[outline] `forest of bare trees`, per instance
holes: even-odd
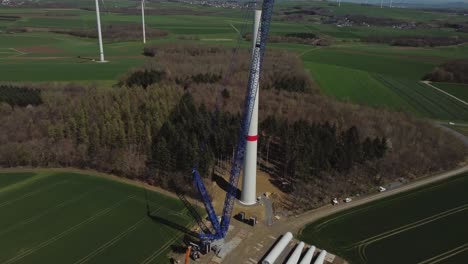
[[[2,99],[0,105],[0,167],[28,166],[33,167],[68,167],[89,168],[143,181],[166,188],[192,192],[190,169],[196,165],[208,182],[218,161],[229,161],[232,157],[240,125],[240,115],[246,90],[250,53],[240,49],[232,57],[232,50],[218,46],[166,44],[146,48],[144,52],[149,56],[146,65],[131,70],[122,77],[117,88],[104,88],[73,86],[59,87],[43,84],[32,89],[12,88],[11,93],[31,93],[32,98],[38,94],[41,98],[26,106]],[[272,175],[272,181],[283,180],[290,182],[289,196],[305,208],[315,207],[329,201],[333,196],[368,191],[372,186],[403,177],[414,177],[452,168],[465,159],[467,151],[454,137],[425,121],[416,119],[408,114],[344,103],[322,95],[296,55],[284,51],[268,50],[261,84],[260,99],[259,164]]]
[[[431,81],[440,82],[446,82],[461,83],[468,84],[468,59],[460,59],[448,62],[447,62],[433,70],[432,72],[426,75],[423,79]]]

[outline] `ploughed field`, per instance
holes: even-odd
[[[343,257],[352,263],[397,263],[401,264],[410,263],[426,264],[431,263],[468,263],[468,229],[466,225],[468,221],[468,197],[465,192],[468,187],[468,172],[456,177],[370,203],[323,219],[309,225],[302,231],[300,239],[321,248],[325,248]]]
[[[167,263],[170,247],[178,244],[183,234],[173,226],[190,227],[192,218],[180,201],[142,188],[98,177],[74,173],[42,172],[40,173],[0,173],[0,263]]]

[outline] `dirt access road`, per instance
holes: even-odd
[[[270,227],[261,224],[254,228],[248,228],[249,235],[243,239],[242,243],[223,259],[222,263],[230,264],[245,263],[259,263],[265,254],[278,237],[288,231],[292,232],[293,234],[297,235],[305,225],[327,216],[377,200],[439,181],[455,176],[468,171],[468,165],[446,172],[440,174],[423,177],[418,179],[413,182],[403,185],[401,187],[384,192],[374,194],[354,200],[350,203],[346,204],[342,204],[335,206],[329,205],[295,216],[278,220],[277,222]]]

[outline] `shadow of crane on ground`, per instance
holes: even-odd
[[[230,185],[231,184],[222,177],[215,173],[212,178],[220,188],[226,192],[228,192]],[[241,191],[237,188],[236,189],[236,199],[240,199],[241,195]]]
[[[181,201],[182,201],[189,212],[196,221],[201,230],[206,234],[211,233],[213,232],[207,227],[198,211],[197,211],[187,199],[183,193],[178,192],[176,193],[178,197]]]
[[[186,227],[157,215],[157,211],[152,211],[151,208],[151,203],[148,196],[148,192],[145,188],[146,211],[146,215],[150,218],[155,222],[165,225],[171,228],[179,231],[183,233],[187,236],[187,235],[195,238],[199,237],[197,236],[199,235],[195,232]]]

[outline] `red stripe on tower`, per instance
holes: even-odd
[[[252,136],[248,136],[250,135],[246,136],[247,141],[257,141],[258,139],[258,135]]]

